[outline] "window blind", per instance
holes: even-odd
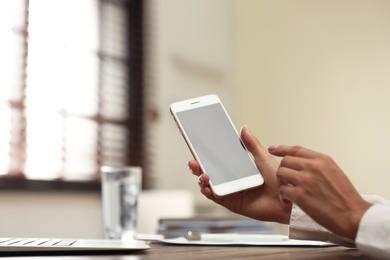
[[[0,174],[4,177],[15,176],[29,180],[94,181],[99,180],[99,169],[101,165],[121,166],[130,165],[143,166],[144,157],[143,144],[143,126],[142,37],[142,1],[109,0],[10,0],[0,2],[0,37],[4,39],[0,43],[0,62],[0,123]]]

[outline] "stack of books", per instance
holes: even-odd
[[[273,227],[270,223],[258,221],[252,219],[241,217],[212,218],[206,217],[195,217],[193,218],[163,218],[159,220],[157,232],[167,238],[173,238],[187,235],[188,231],[196,231],[202,233],[227,233],[250,234],[272,234],[274,231]]]

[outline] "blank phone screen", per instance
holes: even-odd
[[[177,117],[182,125],[183,129],[194,149],[197,156],[204,169],[211,179],[213,185],[217,185],[249,176],[254,175],[259,173],[233,127],[220,104],[210,105],[177,113]]]

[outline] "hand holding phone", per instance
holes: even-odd
[[[209,175],[211,189],[216,196],[222,196],[259,186],[264,183],[264,179],[254,163],[252,158],[238,134],[231,120],[217,95],[208,95],[200,97],[176,102],[170,105],[170,111],[191,152],[196,160],[198,161],[203,172]]]

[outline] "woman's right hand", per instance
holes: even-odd
[[[276,177],[276,172],[279,166],[276,160],[261,144],[256,137],[251,134],[248,128],[245,125],[241,130],[241,138],[245,144],[248,150],[253,156],[255,164],[264,177],[265,181],[263,185],[255,188],[228,195],[221,197],[214,196],[209,185],[209,178],[207,174],[202,173],[199,164],[196,160],[190,160],[187,164],[194,175],[199,176],[198,181],[201,193],[207,198],[237,214],[263,221],[267,221],[278,222],[284,224],[288,224],[290,219],[291,209],[291,204],[282,202],[279,197],[278,190],[278,185]]]

